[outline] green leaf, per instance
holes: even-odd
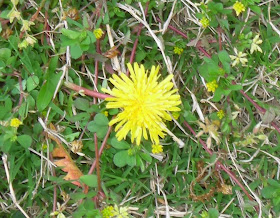
[[[89,186],[90,187],[97,187],[97,176],[95,175],[84,175],[80,177],[80,181]]]
[[[0,60],[7,61],[11,56],[11,50],[8,48],[1,48],[0,51]]]
[[[64,36],[66,36],[71,39],[75,39],[79,38],[80,34],[80,32],[75,31],[63,28],[62,27],[61,32]]]
[[[254,12],[259,15],[262,13],[261,8],[259,6],[255,5],[250,5],[249,8]]]
[[[97,137],[99,138],[103,138],[106,134],[108,130],[108,123],[109,123],[108,119],[104,114],[100,113],[98,113],[94,118],[94,120],[90,122],[89,121],[88,128],[89,131],[97,133]]]
[[[29,92],[36,88],[38,86],[39,82],[39,78],[35,75],[32,76],[27,79],[27,91]]]
[[[89,109],[90,105],[89,101],[86,99],[77,97],[79,98],[75,99],[74,104],[74,106],[78,109],[83,111],[87,111]]]
[[[272,186],[276,187],[280,189],[280,182],[269,178],[268,181],[268,183]]]
[[[70,53],[72,57],[72,58],[77,59],[81,57],[83,53],[82,49],[81,49],[80,45],[76,44],[71,46],[70,47]]]
[[[219,217],[219,213],[217,209],[213,208],[211,208],[208,210],[209,218],[218,218]]]
[[[28,135],[21,135],[17,137],[17,140],[19,143],[21,145],[25,148],[29,148],[31,146],[32,142],[32,138]]]
[[[50,79],[42,86],[40,91],[39,92],[37,99],[37,109],[40,111],[42,111],[47,107],[51,100],[55,91],[57,85],[62,74],[62,72],[55,74],[52,78],[48,78]]]
[[[152,156],[151,158],[150,154],[144,153],[140,153],[141,158],[150,163],[152,162]]]
[[[116,166],[121,167],[126,166],[124,165],[135,166],[136,164],[136,156],[134,155],[129,155],[127,150],[123,150],[118,152],[114,155],[113,161]]]
[[[219,59],[222,63],[223,64],[226,62],[230,62],[231,60],[228,54],[225,50],[221,50],[223,51],[218,52],[218,55]]]
[[[229,30],[229,25],[228,20],[221,20],[223,19],[219,20],[220,23],[222,27],[227,28],[225,29]]]
[[[269,199],[269,198],[273,198],[275,193],[275,187],[271,186],[266,186],[268,187],[263,188],[261,192],[263,197]]]
[[[129,149],[130,147],[130,146],[126,141],[122,140],[123,141],[118,141],[116,137],[114,137],[113,139],[112,137],[111,144],[114,148],[121,150],[122,149]]]
[[[120,151],[114,155],[113,161],[116,166],[119,167],[124,167],[127,163],[126,158],[128,155],[127,150],[122,150],[124,151]]]

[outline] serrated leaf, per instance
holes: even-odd
[[[78,180],[83,174],[76,165],[75,163],[68,152],[64,147],[59,139],[51,135],[48,135],[49,138],[56,142],[56,145],[52,152],[52,155],[54,159],[56,158],[59,160],[55,160],[54,163],[59,167],[61,167],[62,171],[66,172],[68,174],[63,178],[66,180]],[[74,181],[72,182],[74,185],[81,186],[80,182],[78,181]],[[57,131],[54,125],[50,124],[50,129]]]
[[[19,144],[25,148],[29,148],[31,146],[32,142],[32,138],[28,135],[21,135],[17,137],[17,142],[18,140]]]
[[[123,141],[118,141],[117,138],[114,137],[113,139],[112,137],[111,144],[114,148],[122,150],[120,149],[129,149],[130,147],[130,146],[126,141],[122,140]]]
[[[97,187],[97,176],[95,175],[84,175],[80,177],[80,181],[87,185],[87,186],[92,187]]]
[[[27,85],[26,83],[27,87],[27,91],[29,92],[36,88],[39,84],[39,78],[35,75],[32,76],[27,79]]]

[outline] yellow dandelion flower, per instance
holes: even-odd
[[[109,218],[114,216],[114,207],[112,206],[108,206],[104,208],[101,212],[103,218]]]
[[[13,127],[17,128],[18,127],[23,124],[22,123],[18,118],[12,118],[10,122],[10,126]]]
[[[183,48],[182,48],[175,46],[173,52],[176,54],[181,55],[183,52]]]
[[[221,119],[225,116],[225,114],[223,110],[219,110],[217,113],[218,118]]]
[[[237,0],[233,6],[234,11],[235,10],[237,16],[239,16],[240,13],[245,12],[245,8],[246,10],[245,6],[240,2],[238,1]]]
[[[96,38],[96,39],[100,39],[104,33],[102,29],[101,28],[97,28],[96,30],[95,28],[93,32]]]
[[[136,64],[135,62],[133,68],[131,63],[127,64],[130,74],[130,78],[123,73],[119,76],[114,74],[110,81],[114,86],[113,90],[101,89],[106,93],[110,94],[112,97],[106,99],[108,102],[106,106],[108,109],[113,108],[121,108],[122,110],[114,119],[109,122],[110,127],[111,126],[118,123],[115,128],[117,132],[116,136],[118,140],[123,140],[130,131],[131,137],[132,144],[136,138],[136,144],[139,145],[141,141],[142,135],[147,141],[148,137],[148,132],[151,139],[154,144],[159,144],[159,135],[162,139],[165,135],[164,132],[166,128],[164,124],[165,120],[170,120],[172,119],[168,112],[169,111],[180,111],[180,108],[176,107],[181,103],[180,96],[176,93],[178,89],[173,89],[173,84],[171,81],[174,75],[170,75],[162,81],[158,83],[159,75],[158,76],[159,67],[152,66],[150,73],[146,72],[144,66]]]
[[[259,45],[260,43],[261,45],[263,41],[260,39],[259,38],[259,34],[255,36],[253,40],[251,46],[250,51],[251,55],[254,51],[258,51],[262,53],[262,50]]]
[[[208,18],[204,16],[200,21],[200,22],[203,27],[203,28],[207,28],[208,27],[210,22]]]
[[[213,92],[213,94],[218,87],[217,81],[215,80],[213,80],[213,81],[206,84],[207,90],[209,92]]]
[[[152,147],[152,152],[153,154],[157,154],[163,152],[163,146],[159,144],[153,144]]]

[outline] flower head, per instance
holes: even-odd
[[[19,11],[18,12],[16,8],[14,8],[8,13],[7,17],[9,18],[11,24],[13,21],[15,17],[18,21],[19,20],[21,19],[21,13]]]
[[[174,51],[175,54],[181,55],[183,52],[183,48],[182,48],[175,46],[173,51]]]
[[[225,116],[225,114],[223,110],[219,110],[217,113],[218,118],[221,119]]]
[[[139,145],[141,141],[142,136],[146,139],[148,139],[148,131],[153,144],[159,144],[159,136],[163,139],[165,129],[164,120],[173,120],[167,111],[180,111],[180,108],[176,107],[181,103],[180,96],[176,93],[178,89],[172,89],[174,84],[170,81],[174,75],[170,75],[162,81],[158,83],[159,75],[158,76],[159,67],[152,66],[150,73],[146,72],[144,66],[134,63],[134,67],[130,64],[127,65],[130,73],[130,78],[123,73],[119,76],[114,74],[110,81],[114,86],[113,90],[101,89],[105,92],[113,96],[105,99],[110,102],[105,106],[108,108],[122,108],[122,111],[113,119],[109,123],[110,126],[118,123],[115,128],[117,132],[116,136],[118,140],[123,140],[130,131],[131,137],[132,144],[136,138],[136,144]]]
[[[251,55],[254,51],[258,51],[262,53],[262,48],[261,50],[260,46],[257,45],[262,44],[263,41],[260,39],[259,38],[259,34],[257,34],[254,38],[252,42],[250,51]]]
[[[128,208],[126,207],[118,207],[116,204],[114,207],[113,216],[117,218],[129,218],[128,214],[127,210],[128,212]]]
[[[157,154],[163,152],[163,146],[159,144],[153,144],[152,147],[152,152],[153,154]]]
[[[93,32],[96,38],[96,39],[100,39],[104,33],[101,28],[97,28],[96,30],[95,28]]]
[[[218,87],[217,81],[215,80],[213,80],[213,81],[206,84],[207,90],[209,92],[213,92],[213,94]]]
[[[113,217],[114,213],[114,207],[112,206],[108,206],[104,208],[101,212],[103,218],[108,218]]]
[[[22,42],[18,44],[19,49],[27,48],[29,44],[30,45],[33,47],[34,45],[37,41],[38,40],[34,37],[30,35],[28,35]]]
[[[233,6],[234,11],[235,10],[237,16],[239,16],[240,13],[245,11],[246,8],[245,7],[241,2],[238,1],[237,0]]]
[[[200,21],[201,25],[205,28],[207,28],[209,26],[209,22],[210,23],[208,18],[204,16]]]
[[[242,52],[238,52],[236,48],[234,48],[234,51],[236,55],[230,55],[231,60],[233,60],[232,66],[234,67],[235,65],[239,64],[240,61],[242,64],[243,65],[247,64],[245,63],[249,61],[247,59],[246,56],[248,55]]]
[[[30,27],[31,25],[35,25],[35,23],[31,21],[26,20],[22,20],[22,26],[21,31],[30,31]]]
[[[18,127],[23,124],[22,123],[18,118],[12,118],[10,122],[10,126],[13,127],[17,128]]]

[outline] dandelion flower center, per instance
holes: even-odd
[[[176,107],[181,103],[180,96],[176,94],[177,90],[173,89],[173,84],[171,80],[174,75],[170,75],[159,83],[158,81],[159,77],[158,73],[159,71],[159,67],[152,66],[150,73],[146,72],[144,66],[134,63],[133,68],[131,64],[127,65],[130,72],[130,78],[123,73],[119,76],[115,75],[109,80],[114,86],[113,90],[103,89],[103,91],[111,95],[112,97],[106,99],[108,102],[106,106],[108,108],[121,108],[122,110],[115,118],[110,121],[109,125],[113,125],[117,123],[115,130],[117,132],[116,136],[119,141],[125,138],[130,131],[132,144],[136,139],[136,144],[139,145],[141,141],[142,135],[147,141],[149,135],[154,144],[159,144],[159,137],[163,138],[165,129],[164,122],[172,119],[168,112],[171,111],[180,111],[180,108]]]

